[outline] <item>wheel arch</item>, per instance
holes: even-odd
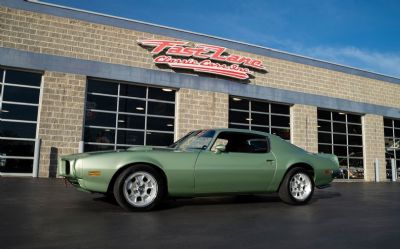
[[[107,192],[108,193],[112,193],[114,184],[119,175],[126,169],[133,166],[138,165],[146,165],[151,167],[158,172],[163,179],[165,183],[166,188],[166,193],[168,193],[168,182],[167,177],[163,169],[160,167],[154,164],[147,162],[133,162],[135,163],[130,163],[125,165],[121,167],[115,172],[110,181],[108,185]]]
[[[315,171],[313,167],[309,163],[301,162],[297,162],[292,164],[286,169],[285,173],[282,178],[279,185],[278,190],[280,189],[281,185],[289,171],[294,168],[302,168],[309,172],[312,177],[313,182],[315,182]]]

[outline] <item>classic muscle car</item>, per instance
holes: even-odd
[[[310,153],[274,135],[262,132],[233,129],[211,129],[192,131],[168,147],[160,148],[145,146],[132,147],[125,150],[95,152],[70,155],[61,157],[58,166],[58,173],[78,188],[90,192],[112,194],[120,205],[127,210],[149,210],[155,208],[165,197],[189,197],[219,195],[257,194],[277,192],[283,201],[290,204],[305,204],[311,199],[315,187],[323,188],[331,184],[333,171],[338,171],[338,160],[335,155]]]

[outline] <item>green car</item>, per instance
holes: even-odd
[[[155,208],[165,197],[189,197],[219,195],[257,194],[277,192],[283,201],[290,204],[305,204],[311,199],[315,187],[322,188],[328,186],[332,181],[332,174],[339,169],[337,156],[329,154],[315,154],[309,153],[274,135],[261,132],[235,129],[210,129],[190,132],[173,144],[165,148],[160,148],[145,146],[132,147],[126,150],[108,151],[77,154],[65,156],[60,159],[57,172],[78,188],[85,191],[97,193],[112,194],[120,205],[127,210],[149,210]]]

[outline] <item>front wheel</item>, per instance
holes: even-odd
[[[305,204],[311,200],[314,190],[314,183],[311,174],[306,170],[302,168],[297,168],[297,167],[288,171],[280,187],[279,192],[279,196],[283,202],[294,205],[298,205]]]
[[[151,167],[146,165],[136,165],[128,168],[121,173],[116,179],[113,191],[115,198],[119,205],[130,211],[143,211],[150,210],[156,207],[163,198],[164,196],[165,185],[163,179],[158,172]]]

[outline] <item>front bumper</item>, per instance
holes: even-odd
[[[330,185],[332,184],[326,184],[317,186],[315,186],[319,189],[324,189],[332,186]]]
[[[85,189],[85,184],[83,179],[73,178],[69,177],[65,177],[66,180],[72,185],[76,188],[81,191],[90,193],[91,192]]]

